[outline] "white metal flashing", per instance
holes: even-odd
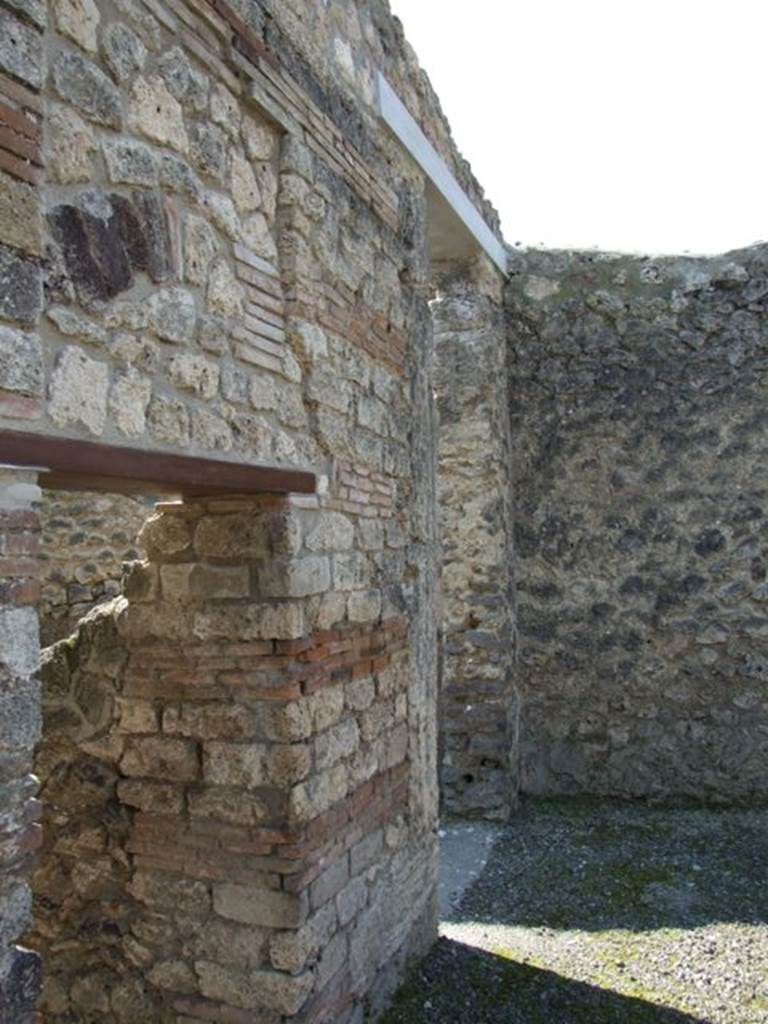
[[[437,191],[448,204],[477,243],[503,274],[507,273],[507,252],[505,246],[496,237],[442,159],[426,137],[383,75],[378,73],[378,97],[379,115],[425,173]]]

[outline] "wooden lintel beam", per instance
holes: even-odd
[[[315,492],[316,478],[311,472],[122,447],[115,445],[22,432],[0,430],[0,464],[43,467],[39,482],[44,488],[66,490],[89,490],[118,493],[174,494],[187,497],[232,494],[282,493],[311,494]]]

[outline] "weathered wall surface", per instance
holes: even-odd
[[[447,813],[506,819],[516,798],[518,700],[515,682],[515,621],[512,538],[512,488],[503,289],[498,276],[479,261],[472,267],[443,267],[438,277],[438,294],[431,304],[435,333],[436,389],[439,421],[438,488],[442,549],[442,673],[440,698],[442,798]]]
[[[46,491],[40,506],[40,524],[41,594],[38,606],[41,646],[45,647],[69,635],[79,621],[96,606],[119,595],[124,562],[138,560],[137,536],[153,506],[152,500],[125,495],[111,495],[83,492],[54,492]]]
[[[54,961],[58,952],[42,932],[104,918],[125,945],[136,904],[118,921],[98,903],[130,876],[141,919],[157,923],[152,894],[187,893],[193,913],[208,912],[222,876],[245,856],[277,858],[242,884],[262,894],[228,893],[229,905],[301,908],[279,953],[244,951],[226,942],[197,952],[181,947],[181,925],[167,940],[177,959],[153,978],[150,998],[175,1020],[353,1020],[380,1007],[409,954],[433,935],[436,850],[436,540],[433,402],[424,178],[376,118],[373,84],[379,69],[387,75],[488,218],[496,222],[455,150],[430,88],[384,3],[163,0],[55,1],[0,10],[0,427],[144,448],[312,468],[319,478],[316,528],[298,531],[265,582],[252,549],[235,564],[226,557],[191,545],[148,553],[165,571],[144,631],[131,633],[125,664],[147,655],[137,719],[105,713],[96,738],[81,736],[82,753],[107,765],[70,790],[95,801],[82,824],[60,779],[60,763],[41,764],[53,815],[62,814],[63,846],[47,846],[37,883],[75,873],[73,903],[62,908],[41,891],[36,941]],[[286,729],[298,728],[302,777],[283,781],[279,807],[267,803],[269,825],[298,826],[296,878],[273,847],[288,841],[260,833],[251,787],[261,787],[263,735],[246,713],[236,738],[201,732],[220,728],[198,706],[208,685],[229,712],[233,692],[215,674],[223,668],[248,674],[265,716],[273,698],[258,681],[285,684]],[[116,980],[99,981],[99,971],[154,970],[165,937],[145,932],[126,960],[94,964],[92,985],[75,986],[58,960],[50,1014],[94,1013],[130,1020],[144,1010]],[[206,743],[243,743],[230,832],[222,828],[221,809],[175,791],[165,817],[156,802],[132,804],[120,796],[120,782],[231,785],[206,776]],[[210,599],[251,607],[256,597],[280,618],[285,600],[309,601],[287,634],[233,617],[201,634],[190,618],[176,630],[163,602],[199,603],[207,586]],[[18,1022],[26,1024],[34,995],[35,957],[8,951],[27,918],[3,921],[2,998],[20,999],[19,970],[30,976]],[[47,719],[71,754],[72,729],[87,728],[75,704],[95,689],[91,666],[74,659],[63,710]],[[29,702],[24,747],[10,775],[24,779],[37,720]],[[324,696],[312,699],[303,665],[324,666]],[[122,700],[125,677],[106,674],[105,702]],[[216,662],[219,641],[259,646]],[[183,692],[166,693],[170,666],[184,665]],[[102,800],[121,819],[95,826]],[[318,962],[313,929],[320,928],[326,953]],[[92,950],[81,929],[78,940],[90,970]],[[330,719],[311,710],[327,700]],[[171,727],[170,700],[183,720]]]
[[[528,793],[579,793],[661,797],[681,794],[709,799],[764,798],[768,795],[768,622],[765,387],[768,382],[768,249],[759,247],[716,259],[644,259],[588,253],[529,253],[516,255],[508,300],[521,679],[523,692],[522,787]]]
[[[352,528],[342,516],[273,500],[208,502],[163,507],[141,533],[151,561],[134,565],[122,597],[89,615],[73,636],[49,649],[44,657],[44,737],[37,756],[46,838],[40,867],[32,879],[39,909],[27,942],[42,953],[46,969],[42,1006],[49,1021],[95,1018],[105,1022],[197,1018],[265,1021],[341,1019],[394,953],[407,950],[412,923],[406,910],[432,882],[431,866],[408,847],[408,623],[392,610],[372,627],[362,620],[337,624],[338,612],[322,593],[322,576],[333,562],[348,564]]]

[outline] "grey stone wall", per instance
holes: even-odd
[[[518,699],[515,676],[515,624],[511,510],[512,486],[504,312],[501,279],[491,267],[479,260],[473,265],[439,267],[437,294],[431,305],[435,331],[436,390],[439,416],[438,491],[442,548],[442,673],[440,702],[442,799],[447,813],[506,819],[516,798]]]
[[[768,372],[768,248],[758,247],[714,259],[649,259],[592,253],[532,252],[516,255],[508,293],[511,422],[513,439],[521,686],[523,691],[522,788],[530,794],[589,793],[635,797],[690,796],[714,801],[768,797],[768,440],[765,401]]]

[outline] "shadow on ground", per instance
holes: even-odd
[[[568,979],[551,971],[512,961],[500,956],[443,938],[407,984],[401,988],[381,1024],[514,1024],[662,1024],[707,1024],[704,1019],[588,984]]]
[[[508,825],[500,829],[485,867],[463,896],[443,913],[442,938],[401,988],[382,1024],[703,1024],[768,1024],[768,811],[761,809],[662,808],[605,801],[526,802]],[[445,858],[457,859],[456,844],[446,843]],[[446,879],[457,866],[447,864]],[[454,838],[466,826],[453,829]]]

